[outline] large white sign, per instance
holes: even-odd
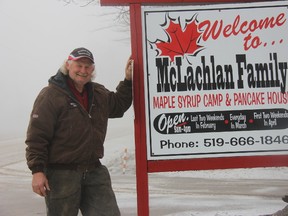
[[[148,160],[176,159],[262,155],[282,155],[288,153],[288,112],[287,108],[288,100],[288,46],[287,1],[255,3],[210,5],[201,6],[142,7],[143,45],[146,110]]]

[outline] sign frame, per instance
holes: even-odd
[[[129,6],[130,11],[131,45],[132,57],[134,61],[133,87],[134,101],[134,107],[135,117],[134,121],[135,135],[135,149],[136,171],[137,205],[138,216],[149,216],[149,201],[148,178],[148,173],[175,171],[202,170],[217,169],[240,168],[274,167],[288,166],[288,156],[286,155],[249,156],[214,158],[181,159],[177,160],[147,160],[146,119],[145,111],[144,76],[144,70],[142,36],[142,28],[141,5],[183,5],[199,3],[211,4],[214,3],[239,3],[252,2],[247,0],[212,0],[208,1],[204,0],[100,0],[100,4],[103,6]],[[253,2],[265,2],[268,0],[255,0]]]

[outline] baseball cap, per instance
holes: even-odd
[[[68,60],[73,60],[75,61],[81,58],[86,58],[90,59],[94,64],[94,58],[92,53],[87,49],[83,47],[79,47],[81,48],[77,48],[72,51],[68,57]]]

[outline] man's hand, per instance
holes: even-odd
[[[133,72],[134,62],[133,58],[132,60],[131,57],[130,57],[127,62],[125,70],[125,79],[128,80],[132,80]]]
[[[42,172],[38,172],[33,174],[32,183],[32,187],[33,191],[41,196],[45,196],[47,195],[47,191],[50,191],[50,187],[49,186],[48,181],[44,173]]]

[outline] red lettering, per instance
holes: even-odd
[[[203,21],[203,22],[199,24],[199,28],[200,30],[204,27],[206,26],[204,33],[203,31],[202,39],[205,41],[209,39],[209,38],[211,34],[212,39],[216,40],[219,36],[220,35],[223,24],[223,22],[224,21],[220,20],[220,25],[217,30],[218,21],[215,21],[212,27],[211,26],[211,22],[208,20],[207,20]]]
[[[282,26],[286,21],[285,14],[281,12],[278,16],[274,17],[267,17],[263,19],[258,20],[254,20],[256,19],[250,21],[246,20],[241,20],[241,19],[240,15],[237,15],[234,20],[232,24],[223,25],[223,19],[219,20],[215,20],[213,24],[208,20],[203,21],[199,25],[199,30],[200,30],[204,31],[202,37],[204,41],[208,40],[210,38],[214,40],[216,40],[221,34],[226,38],[231,36],[232,35],[236,36],[241,33],[241,34],[245,34],[248,32],[253,32],[257,30],[261,30],[270,28],[271,29],[272,29],[276,26]]]
[[[153,108],[155,109],[160,108],[158,109],[164,108],[162,109],[167,108],[175,108],[175,96],[160,96],[158,97],[153,97]]]

